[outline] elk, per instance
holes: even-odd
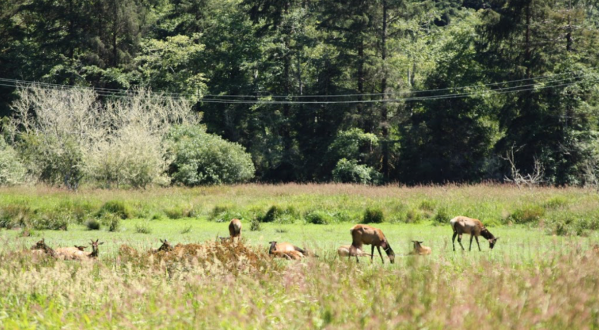
[[[466,233],[471,235],[470,242],[469,251],[471,251],[472,243],[473,239],[475,238],[480,252],[481,250],[478,238],[479,234],[480,235],[487,239],[490,245],[491,251],[499,238],[500,237],[494,237],[484,226],[480,220],[466,217],[464,216],[459,216],[449,220],[453,230],[452,245],[453,243],[453,251],[455,251],[455,241],[456,235],[458,238],[458,242],[464,251],[465,250],[461,242],[462,234]]]
[[[412,241],[414,245],[414,250],[409,254],[416,255],[427,255],[431,254],[432,251],[430,247],[424,246],[422,245],[423,241],[419,241],[413,240],[415,241]]]
[[[358,263],[358,250],[363,250],[363,246],[364,244],[372,246],[371,253],[371,262],[373,262],[374,248],[376,246],[379,254],[383,263],[384,261],[380,248],[382,247],[390,259],[390,263],[394,264],[395,255],[385,236],[381,230],[367,225],[358,224],[352,227],[350,231],[352,238],[352,244],[351,244],[348,258],[355,256]]]
[[[92,247],[92,252],[88,254],[86,252],[87,257],[92,258],[97,258],[99,254],[99,245],[101,245],[105,243],[103,242],[99,242],[99,239],[95,240],[97,241],[90,240],[90,243]]]
[[[173,246],[165,239],[164,240],[160,239],[160,242],[163,244],[157,249],[153,249],[149,251],[152,253],[157,253],[162,251],[166,252],[170,252],[174,250]]]
[[[339,257],[343,257],[351,255],[350,254],[350,249],[351,245],[343,245],[338,248],[337,252],[339,256]],[[372,256],[372,255],[362,251],[363,250],[357,249],[357,254],[359,257],[363,257]]]
[[[298,260],[303,258],[306,253],[304,250],[289,243],[284,242],[282,243],[278,243],[274,241],[269,242],[270,246],[269,251],[269,255],[274,257],[278,257],[288,259]]]
[[[79,251],[83,251],[88,247],[86,246],[81,246],[75,245],[74,247],[78,249]]]
[[[229,228],[228,226],[231,239],[233,241],[236,237],[238,240],[241,239],[241,234],[242,224],[240,220],[238,219],[233,219],[230,221]]]
[[[55,251],[51,248],[45,243],[45,239],[42,239],[32,246],[31,249],[34,253],[39,254],[39,252],[36,253],[36,251],[42,251],[41,253],[44,253],[51,256],[55,258],[58,257]]]

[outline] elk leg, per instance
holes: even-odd
[[[373,245],[371,245],[371,263],[373,263],[374,250],[375,246]]]
[[[476,235],[471,234],[470,242],[469,251],[471,251],[471,248],[473,240],[475,236]]]
[[[380,256],[383,264],[384,264],[384,260],[379,246],[377,246],[377,249]]]
[[[479,242],[478,237],[478,236],[475,236],[476,242],[478,246],[479,250],[480,252],[481,250]]]
[[[465,250],[463,246],[461,240],[462,242],[462,236],[460,233],[458,236],[458,242],[462,248],[462,250]]]
[[[457,232],[454,232],[453,234],[452,241],[453,247],[453,251],[455,251],[455,241],[457,234]]]

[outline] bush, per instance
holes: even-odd
[[[529,205],[517,210],[510,215],[510,219],[515,223],[520,224],[533,223],[537,223],[540,219],[545,213],[545,209],[543,207],[536,205]]]
[[[406,214],[406,218],[405,222],[408,223],[418,223],[420,222],[422,218],[422,214],[419,210],[415,209],[410,209]]]
[[[382,210],[378,208],[367,208],[364,213],[363,219],[363,223],[383,223],[384,221],[384,215]]]
[[[439,209],[438,208],[437,212],[433,218],[434,223],[440,225],[448,225],[451,218],[446,208],[444,207],[443,207]]]
[[[121,224],[121,220],[120,216],[113,214],[106,214],[102,219],[102,224],[107,227],[109,232],[115,232],[119,230]]]
[[[33,223],[32,219],[34,215],[33,211],[31,209],[28,205],[16,204],[11,204],[0,207],[0,228],[5,228],[9,229],[15,227],[30,227]]]
[[[127,219],[132,218],[132,212],[128,206],[122,201],[113,200],[107,202],[101,207],[97,213],[97,217],[102,217],[108,214],[112,214],[118,216],[122,219]]]
[[[255,218],[251,220],[250,227],[250,231],[260,231],[261,229],[261,224],[259,220]]]
[[[25,178],[26,170],[25,166],[18,160],[17,152],[13,148],[7,144],[0,135],[0,186],[5,186],[16,185],[24,182]]]
[[[310,211],[305,215],[305,219],[308,223],[315,224],[322,224],[324,225],[329,224],[333,222],[333,220],[332,216],[322,211]]]
[[[170,171],[173,182],[191,186],[211,184],[229,184],[245,182],[254,177],[255,169],[250,155],[241,145],[227,141],[216,135],[206,133],[204,129],[198,126],[179,126],[171,131],[168,138],[172,143],[173,153],[175,157],[170,167]]]
[[[349,160],[344,158],[339,160],[335,168],[332,173],[333,179],[335,182],[346,183],[373,184],[378,184],[382,182],[382,175],[372,168],[365,165],[359,165],[356,160]]]
[[[260,218],[261,222],[273,222],[279,218],[283,212],[283,210],[279,207],[275,205],[272,205],[263,217]]]
[[[148,224],[146,223],[140,223],[135,225],[135,230],[137,233],[146,234],[150,234],[152,231]]]
[[[95,219],[90,219],[86,222],[86,226],[88,230],[98,230],[102,227],[101,226],[100,222]]]
[[[208,220],[218,222],[228,222],[234,218],[243,219],[244,217],[238,212],[233,210],[232,206],[228,205],[217,205],[212,210],[209,215]]]

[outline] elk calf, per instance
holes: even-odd
[[[32,246],[31,249],[34,254],[46,254],[52,257],[57,258],[58,256],[56,252],[45,243],[45,239],[42,239]]]
[[[421,244],[424,242],[420,241],[414,241],[416,240],[412,241],[414,245],[414,250],[409,254],[416,255],[427,255],[431,254],[432,251],[430,247],[424,246]]]
[[[471,234],[469,251],[471,251],[472,243],[473,239],[475,238],[480,252],[481,250],[478,238],[479,235],[487,239],[490,245],[491,251],[499,238],[500,237],[494,237],[484,226],[480,220],[466,217],[464,216],[459,216],[449,220],[453,230],[452,245],[453,243],[453,251],[455,251],[455,241],[456,235],[458,238],[458,242],[464,251],[465,250],[461,242],[462,234]]]
[[[272,241],[268,243],[270,243],[269,254],[274,257],[297,260],[302,259],[306,253],[304,250],[289,243],[284,242],[282,243],[277,243],[276,241]]]
[[[339,256],[339,257],[343,257],[350,256],[350,251],[351,245],[343,245],[338,248],[337,252]],[[358,249],[356,250],[357,256],[362,257],[372,256],[372,255],[362,251],[363,250]]]
[[[394,263],[395,255],[385,236],[381,230],[367,225],[358,224],[349,229],[352,236],[352,246],[351,244],[348,258],[352,256],[356,256],[356,260],[358,263],[358,250],[363,250],[363,246],[364,244],[372,246],[371,253],[371,262],[373,262],[374,248],[376,246],[382,261],[384,264],[384,260],[380,248],[382,247],[390,259],[390,263]]]

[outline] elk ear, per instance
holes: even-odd
[[[501,237],[496,237],[495,240],[496,241]]]
[[[100,245],[104,244],[104,242],[99,242],[98,245]]]

